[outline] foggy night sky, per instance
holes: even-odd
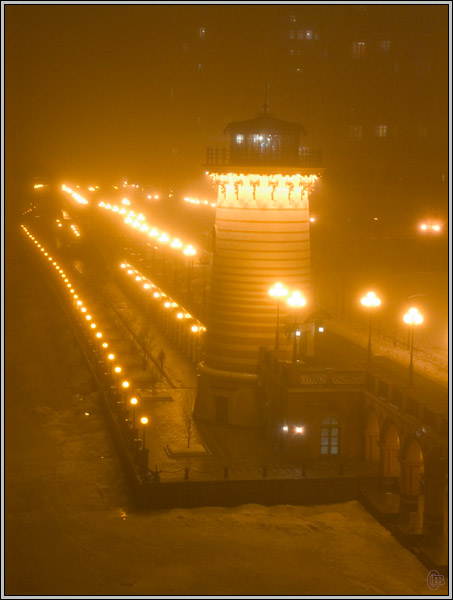
[[[202,171],[206,146],[216,144],[229,120],[252,118],[262,110],[264,81],[269,80],[271,109],[278,117],[301,122],[313,135],[320,134],[319,146],[325,150],[328,143],[322,137],[322,128],[327,121],[334,141],[332,106],[339,98],[326,97],[321,75],[310,71],[310,60],[306,61],[307,74],[299,85],[299,99],[295,102],[293,94],[294,82],[282,74],[279,52],[284,45],[290,7],[283,5],[149,5],[5,5],[5,123],[6,175],[11,179],[43,175],[62,180],[66,178],[96,179],[99,183],[117,181],[126,176],[148,183],[159,177],[171,178],[198,176]],[[448,26],[447,6],[384,6],[368,9],[377,11],[376,32],[380,29],[401,45],[419,35],[422,48],[424,34],[435,38],[437,46],[430,49],[434,54],[441,55]],[[296,6],[306,16],[305,27],[314,24],[339,39],[355,8],[344,6]],[[432,94],[428,101],[431,113],[445,118],[446,95]],[[377,82],[375,90],[370,82],[369,94],[391,93],[391,83]],[[338,69],[332,61],[339,91],[343,81],[341,56],[330,61],[338,60]],[[205,47],[197,38],[200,25],[207,26]],[[401,113],[410,113],[410,108],[402,104]],[[186,42],[190,49],[186,55],[181,49]],[[202,70],[197,71],[197,62],[204,64]]]
[[[194,123],[184,123],[184,112],[189,113],[194,99],[190,97],[171,99],[170,90],[180,85],[181,69],[177,67],[182,42],[190,40],[190,30],[197,30],[203,10],[189,6],[6,6],[6,97],[8,164],[14,172],[23,166],[35,168],[51,166],[61,176],[79,173],[83,176],[103,175],[115,179],[129,172],[145,175],[156,161],[160,167],[162,145],[166,150],[176,129],[177,137],[193,133]],[[218,95],[240,93],[245,98],[255,78],[259,79],[259,92],[244,102],[244,115],[249,110],[257,111],[262,103],[263,76],[252,75],[248,83],[237,79],[237,90],[218,90]],[[239,20],[240,7],[211,7],[218,19],[227,12],[230,26],[247,22],[243,15]],[[224,127],[223,112],[213,107],[212,114],[217,122],[213,133],[220,133]],[[204,161],[204,153],[199,155],[198,164]],[[226,45],[225,52],[230,54],[232,49]]]

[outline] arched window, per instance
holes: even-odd
[[[323,420],[321,427],[321,455],[339,455],[340,424],[338,420],[334,417],[330,416]]]

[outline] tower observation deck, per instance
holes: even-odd
[[[230,123],[224,131],[230,135],[230,150],[208,148],[206,170],[217,191],[214,250],[210,296],[208,305],[207,330],[204,362],[200,364],[196,415],[226,424],[245,425],[258,425],[262,411],[257,391],[257,369],[260,347],[271,347],[275,343],[276,307],[268,292],[275,283],[281,281],[290,289],[302,291],[310,304],[311,294],[309,219],[309,195],[321,174],[319,153],[300,148],[300,137],[305,133],[302,125],[274,118],[265,113],[253,119]]]

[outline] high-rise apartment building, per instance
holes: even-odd
[[[308,133],[306,145],[322,149],[326,180],[319,192],[332,214],[341,206],[342,216],[349,210],[368,215],[379,209],[409,211],[446,207],[447,188],[448,112],[448,7],[439,5],[301,5],[287,6],[239,6],[193,7],[192,20],[182,32],[173,71],[174,84],[172,91],[175,113],[181,116],[180,138],[173,141],[178,159],[187,158],[187,172],[203,161],[204,147],[217,141],[212,136],[226,123],[258,110],[265,80],[270,83],[270,113],[303,123]]]

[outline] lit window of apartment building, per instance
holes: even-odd
[[[375,131],[375,135],[380,138],[386,138],[387,136],[388,130],[387,125],[377,125],[379,126],[375,126],[374,131]]]
[[[351,125],[349,128],[349,137],[353,139],[362,139],[363,135],[363,127],[360,125]]]
[[[353,42],[352,47],[352,54],[354,59],[360,59],[364,57],[365,55],[365,42],[361,41],[359,42]]]
[[[431,61],[426,59],[422,59],[417,63],[416,68],[416,74],[419,76],[425,76],[431,73]]]
[[[412,129],[413,135],[416,139],[423,140],[421,139],[426,139],[428,135],[428,129],[427,125],[423,124],[415,124]]]

